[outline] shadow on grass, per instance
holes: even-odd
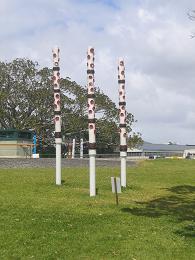
[[[181,230],[176,231],[175,233],[182,236],[187,237],[195,238],[195,224],[190,224],[186,226]]]
[[[155,199],[150,201],[144,202],[137,202],[138,207],[130,208],[122,208],[121,210],[124,212],[132,214],[132,215],[141,216],[154,217],[152,218],[163,216],[172,216],[180,222],[185,221],[195,221],[195,186],[187,185],[179,185],[181,186],[176,186],[166,189],[172,193],[171,195]],[[189,225],[183,228],[183,230],[175,232],[178,234],[184,236],[195,237],[195,224]]]
[[[178,186],[175,186],[168,189],[166,190],[173,192],[173,193],[182,194],[195,193],[195,186],[187,185],[182,185]]]

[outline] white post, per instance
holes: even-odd
[[[72,159],[76,158],[75,157],[75,139],[73,139],[72,148]]]
[[[56,183],[57,185],[61,185],[61,143],[56,143]]]
[[[61,145],[62,141],[61,130],[61,117],[60,98],[60,78],[59,55],[59,51],[60,51],[58,47],[56,47],[52,50],[53,54],[53,75],[54,95],[54,115],[55,129],[55,133],[56,153],[56,185],[61,185]]]
[[[95,180],[96,176],[95,167],[96,145],[96,139],[95,118],[95,96],[94,91],[95,93],[94,86],[94,72],[95,74],[94,67],[94,48],[90,47],[89,46],[87,53],[87,77],[88,97],[88,119],[89,139],[89,167],[90,187],[90,196],[95,196],[96,194],[96,185]]]
[[[80,142],[80,157],[82,160],[83,156],[83,139],[81,137]]]
[[[96,179],[95,164],[95,158],[96,154],[91,153],[91,149],[89,152],[89,156],[90,160],[89,159],[90,175],[90,196],[95,196],[96,194]]]
[[[126,156],[122,156],[121,154],[121,185],[122,187],[126,187]]]
[[[126,123],[126,111],[125,92],[125,71],[124,60],[120,58],[119,60],[118,69],[118,74],[119,94],[119,111],[120,125],[119,123],[120,131],[120,147],[121,167],[121,185],[122,187],[126,187],[126,167],[127,147],[127,142]]]

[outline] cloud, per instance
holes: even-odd
[[[113,0],[86,0],[82,1],[74,0],[36,0],[32,1],[20,0],[1,0],[0,19],[1,31],[0,54],[1,60],[10,60],[17,57],[27,57],[38,61],[41,66],[48,66],[52,67],[51,50],[53,46],[58,45],[61,50],[61,68],[62,76],[68,76],[82,85],[86,84],[86,49],[90,45],[95,46],[95,56],[96,84],[118,104],[117,67],[118,57],[125,57],[126,75],[127,108],[129,112],[133,112],[138,122],[136,128],[141,131],[146,141],[161,142],[175,141],[181,143],[195,143],[195,137],[193,132],[195,107],[194,103],[195,89],[195,40],[190,40],[190,35],[195,29],[195,24],[187,18],[187,12],[194,8],[194,1],[190,0],[173,1],[163,0],[156,1],[152,0],[135,1]]]
[[[153,21],[152,22],[156,21],[155,20],[155,18],[154,14],[150,13],[148,10],[141,8],[138,10],[138,17],[145,23]]]

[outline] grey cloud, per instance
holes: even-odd
[[[183,143],[195,143],[195,139],[193,131],[195,118],[194,114],[195,108],[194,102],[195,90],[195,40],[190,40],[189,36],[195,25],[187,17],[187,11],[193,8],[194,1],[158,0],[132,1],[114,0],[115,7],[103,1],[36,0],[32,1],[20,0],[2,0],[0,14],[1,35],[0,50],[1,60],[8,60],[18,57],[28,57],[39,62],[41,66],[51,66],[51,50],[54,45],[58,45],[61,49],[61,56],[62,76],[68,76],[82,85],[86,85],[86,50],[89,45],[94,45],[96,53],[96,84],[117,103],[118,101],[117,70],[117,60],[120,55],[125,58],[127,84],[127,107],[129,111],[134,113],[138,121],[136,128],[141,131],[145,140],[157,142],[176,141]]]

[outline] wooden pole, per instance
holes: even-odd
[[[116,199],[116,204],[118,207],[118,199],[117,186],[116,177],[114,177],[115,193]]]

